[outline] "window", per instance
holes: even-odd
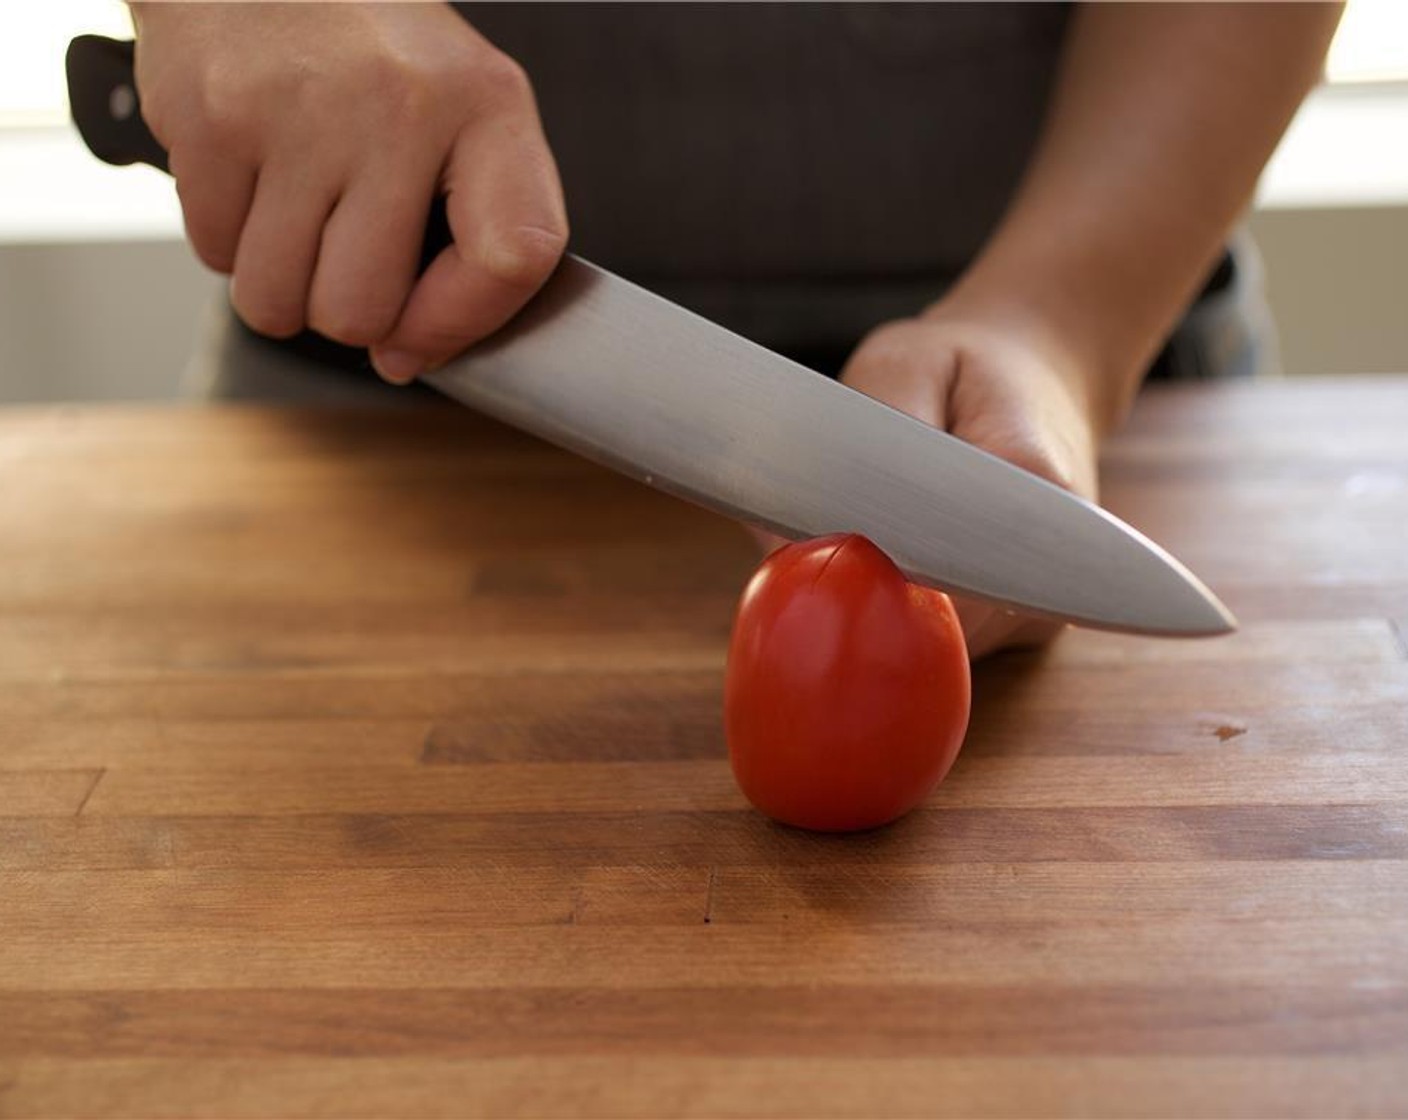
[[[1379,82],[1408,82],[1408,5],[1401,0],[1350,0],[1331,48],[1327,62],[1327,75],[1332,84]]]
[[[61,3],[45,2],[26,4],[22,15],[11,19],[5,35],[0,37],[0,130],[21,127],[59,127],[67,122],[67,100],[63,61],[69,39],[81,33],[100,33],[116,38],[131,38],[132,30],[126,6],[116,0],[65,0]]]
[[[85,32],[131,37],[130,13],[120,0],[43,0],[25,5],[23,18],[12,20],[0,42],[0,184],[0,242],[103,237],[178,237],[181,231],[180,211],[168,180],[146,169],[115,171],[93,160],[69,126],[63,60],[69,38]],[[1308,100],[1268,170],[1259,197],[1262,205],[1401,205],[1408,201],[1408,148],[1384,139],[1408,134],[1408,0],[1350,0],[1326,64],[1330,84]]]

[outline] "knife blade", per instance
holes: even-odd
[[[1166,551],[1104,510],[970,445],[770,351],[570,253],[541,290],[505,328],[422,380],[454,399],[673,495],[794,539],[841,531],[862,533],[887,552],[911,579],[1010,608],[1097,628],[1161,635],[1208,635],[1233,630],[1236,621],[1210,590]],[[94,154],[112,163],[146,162],[165,169],[165,155],[141,119],[132,72],[132,45],[84,35],[71,43],[67,63],[74,121]],[[426,250],[436,249],[433,223]]]

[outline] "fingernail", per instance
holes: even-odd
[[[412,380],[426,369],[426,363],[420,356],[409,352],[395,349],[371,351],[370,357],[373,367],[382,378],[393,383],[404,384]]]

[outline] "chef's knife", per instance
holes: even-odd
[[[913,579],[1025,611],[1106,629],[1173,635],[1221,634],[1236,625],[1228,611],[1186,568],[1152,542],[1101,509],[927,425],[798,365],[569,253],[538,294],[506,328],[423,380],[459,401],[672,494],[795,539],[848,530],[872,538]],[[132,44],[84,35],[71,42],[67,63],[73,117],[92,152],[110,163],[145,162],[165,170],[166,156],[143,122],[134,80]],[[427,255],[449,241],[442,208],[427,234]]]

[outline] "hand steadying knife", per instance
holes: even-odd
[[[435,5],[370,6],[133,4],[139,35],[137,74],[143,114],[170,155],[193,243],[208,265],[233,274],[233,306],[253,328],[280,337],[310,326],[339,341],[368,346],[383,376],[400,381],[441,363],[504,323],[546,281],[566,243],[566,224],[557,175],[524,71],[446,7]],[[1001,223],[943,300],[870,332],[845,365],[845,382],[1080,494],[1094,496],[1096,443],[1121,415],[1144,371],[1208,268],[1295,104],[1313,81],[1336,16],[1333,7],[1280,10],[1094,8],[1079,12],[1049,43],[1061,66],[1046,127]],[[1217,629],[1206,617],[1194,626],[1171,608],[1154,621],[1131,604],[1128,616],[1037,588],[900,549],[881,539],[914,573],[949,586],[1097,624],[1182,632]],[[546,38],[587,54],[581,13],[490,5],[473,16],[532,55]],[[846,200],[870,214],[859,248],[883,235],[887,210],[904,241],[911,187],[876,175],[871,197]],[[973,653],[1050,633],[969,603],[966,621]],[[429,199],[443,188],[455,241],[417,278],[416,259]],[[1010,159],[1013,144],[993,141],[942,154],[972,163],[973,181],[993,180],[978,161]],[[670,21],[783,17],[665,14],[635,8],[632,21],[666,23],[662,41],[673,49]],[[674,479],[672,488],[729,508],[715,477],[701,487]],[[583,126],[584,117],[555,97],[559,129]],[[816,529],[789,508],[771,523],[794,532]],[[928,203],[937,212],[957,206],[936,186]],[[769,521],[753,493],[738,512]],[[804,137],[778,135],[777,144],[808,152]],[[596,162],[625,163],[629,179],[631,153],[617,150]],[[636,201],[618,196],[614,204],[629,223]],[[767,118],[775,107],[741,104],[738,111]],[[718,230],[766,241],[768,229]],[[905,19],[957,19],[935,8]],[[627,59],[648,78],[656,58]],[[800,198],[825,195],[824,174]],[[570,94],[589,104],[595,91],[578,85]],[[552,50],[539,70],[532,77],[551,79]],[[795,30],[824,17],[804,9]],[[602,88],[620,83],[621,74],[601,73]],[[912,96],[889,109],[915,114]],[[844,153],[847,135],[822,141]],[[1016,532],[993,529],[995,544]]]

